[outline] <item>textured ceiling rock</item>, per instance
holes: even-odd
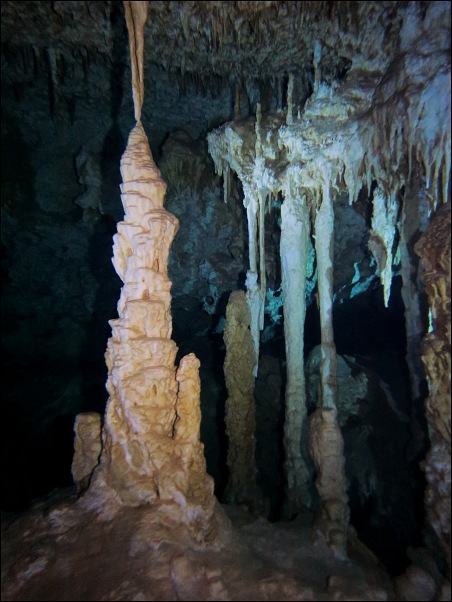
[[[158,1],[149,3],[149,14],[145,32],[147,61],[154,61],[169,70],[191,73],[203,76],[210,73],[231,77],[275,77],[296,69],[312,68],[315,41],[322,39],[328,48],[323,57],[324,69],[332,76],[341,72],[348,61],[359,62],[366,66],[387,64],[394,49],[393,40],[407,3],[390,1],[376,3],[362,2],[334,2],[258,1],[253,2],[199,1],[170,2]],[[2,2],[2,41],[11,47],[24,47],[27,43],[36,51],[52,48],[56,55],[69,55],[82,47],[91,52],[110,53],[116,43],[112,18],[118,9],[118,2],[14,2]]]

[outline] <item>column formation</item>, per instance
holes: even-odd
[[[308,466],[309,458],[307,448],[308,424],[304,369],[304,329],[306,310],[305,294],[306,290],[306,272],[310,226],[310,215],[305,194],[299,189],[292,190],[288,184],[281,210],[281,231],[280,248],[282,287],[284,298],[283,307],[287,381],[285,395],[284,448],[285,452],[284,469],[287,481],[286,490],[287,498],[285,514],[289,517],[312,504],[311,485],[312,472]]]
[[[346,558],[347,535],[349,520],[349,512],[345,473],[344,444],[337,417],[337,393],[336,370],[337,360],[333,329],[333,249],[334,215],[328,180],[326,180],[322,194],[322,203],[316,214],[315,230],[316,250],[318,266],[318,283],[321,329],[321,350],[319,406],[310,418],[309,433],[309,449],[316,468],[316,485],[319,495],[319,509],[317,515],[317,521],[320,529],[325,535],[330,546],[338,558]]]

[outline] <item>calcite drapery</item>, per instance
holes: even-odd
[[[226,311],[226,323],[224,331],[224,339],[226,347],[226,355],[224,365],[224,371],[228,397],[225,404],[225,420],[228,445],[227,463],[229,470],[229,478],[225,494],[227,501],[240,504],[244,503],[254,507],[258,498],[256,484],[255,449],[255,418],[254,377],[253,372],[256,362],[254,344],[250,330],[251,316],[245,293],[239,290],[231,293]]]
[[[422,345],[422,358],[427,374],[429,386],[429,395],[425,404],[431,442],[431,446],[423,465],[427,481],[425,496],[425,504],[429,531],[427,535],[428,539],[437,538],[445,558],[449,577],[451,572],[451,557],[450,538],[451,534],[450,507],[451,482],[450,478],[451,458],[451,293],[451,205],[447,203],[438,210],[426,231],[415,246],[415,250],[420,257],[425,269],[423,278],[432,315],[432,331],[425,336]],[[431,548],[435,549],[435,541],[430,541]]]

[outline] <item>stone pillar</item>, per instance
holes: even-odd
[[[426,371],[429,388],[429,395],[425,403],[426,418],[428,423],[431,445],[426,458],[422,465],[427,481],[425,496],[425,502],[427,521],[427,542],[437,559],[444,565],[449,579],[451,575],[451,554],[450,541],[451,533],[450,510],[451,480],[451,327],[451,203],[446,203],[436,213],[427,229],[415,246],[415,251],[421,258],[424,268],[423,279],[429,303],[432,319],[432,330],[424,337],[422,345],[422,359]],[[438,558],[438,543],[442,558]]]
[[[255,456],[255,430],[254,369],[256,362],[254,344],[250,329],[251,317],[247,299],[245,293],[239,290],[231,293],[226,311],[226,323],[224,331],[224,339],[226,347],[226,355],[224,365],[225,380],[229,396],[226,401],[226,410],[225,419],[228,442],[227,462],[229,470],[229,479],[225,493],[225,497],[228,502],[239,504],[243,503],[254,507],[257,499]]]
[[[337,393],[336,370],[337,360],[333,330],[333,251],[334,215],[329,186],[324,186],[321,206],[316,215],[315,233],[318,274],[318,283],[321,329],[321,350],[319,406],[310,418],[309,433],[309,449],[317,471],[316,484],[319,495],[319,509],[317,517],[318,525],[326,537],[329,544],[338,558],[345,558],[349,517],[348,499],[346,489],[344,450],[343,438],[338,424],[337,407]]]
[[[203,447],[199,439],[200,422],[198,361],[192,354],[183,359],[176,374],[175,359],[177,348],[171,338],[172,324],[170,308],[171,299],[167,265],[170,246],[178,226],[177,218],[162,208],[166,187],[153,160],[142,124],[137,124],[130,134],[127,148],[121,160],[122,185],[121,189],[125,215],[114,238],[114,266],[124,283],[118,305],[119,319],[111,320],[112,336],[109,340],[106,355],[108,370],[107,389],[110,395],[107,405],[103,433],[103,448],[100,464],[93,477],[92,491],[113,490],[121,503],[132,506],[162,502],[175,502],[189,523],[196,513],[188,509],[198,507],[208,523],[214,505],[213,480],[206,474]]]
[[[310,228],[310,217],[306,199],[302,194],[292,194],[288,191],[281,207],[281,227],[280,250],[282,281],[285,343],[287,380],[285,398],[286,405],[285,412],[284,437],[285,460],[284,467],[287,483],[287,499],[285,513],[289,516],[311,505],[310,474],[306,463],[309,459],[307,448],[307,415],[304,370],[304,326],[306,310],[305,296],[307,259]]]

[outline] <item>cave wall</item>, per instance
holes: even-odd
[[[429,387],[429,395],[425,403],[425,408],[430,437],[430,447],[423,465],[427,481],[425,500],[427,520],[427,539],[434,550],[438,541],[441,550],[440,561],[445,562],[442,568],[450,577],[451,565],[450,536],[450,464],[451,378],[451,309],[450,305],[451,289],[451,211],[450,204],[446,204],[435,213],[428,228],[417,243],[415,248],[420,257],[424,267],[423,280],[425,284],[431,313],[431,325],[422,342],[422,360],[425,366]]]

